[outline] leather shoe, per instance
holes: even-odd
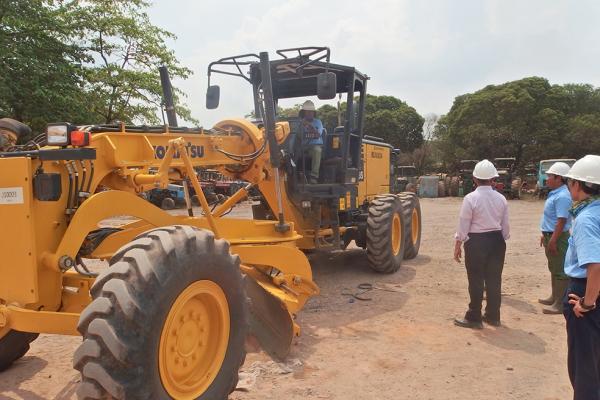
[[[472,321],[465,319],[460,319],[456,318],[455,320],[454,318],[454,324],[457,326],[465,328],[478,329],[483,329],[483,323],[480,321]]]
[[[498,320],[491,319],[488,317],[484,315],[482,318],[483,322],[487,323],[487,324],[495,327],[499,327],[501,324],[502,323]]]

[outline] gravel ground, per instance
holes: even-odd
[[[322,294],[310,301],[298,319],[304,332],[295,341],[289,360],[284,364],[273,363],[262,353],[250,354],[243,368],[240,389],[231,395],[232,400],[284,399],[289,400],[312,399],[502,399],[555,400],[571,398],[572,394],[566,370],[566,336],[562,316],[544,316],[536,299],[547,295],[549,278],[543,253],[538,246],[538,220],[544,204],[534,201],[510,201],[512,232],[504,271],[502,316],[503,326],[476,331],[453,327],[452,319],[463,314],[468,301],[465,267],[452,261],[453,233],[461,199],[422,199],[423,221],[423,241],[419,257],[405,263],[399,272],[392,275],[379,275],[369,270],[364,252],[355,248],[344,252],[313,254],[310,258]],[[42,335],[32,346],[31,352],[10,369],[0,374],[0,399],[73,399],[79,377],[71,366],[72,353],[80,342],[79,338]],[[360,296],[371,300],[359,301],[348,295],[356,292],[360,283],[370,283],[377,288]],[[247,215],[249,207],[237,208],[235,216]]]

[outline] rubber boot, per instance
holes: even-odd
[[[563,314],[563,297],[566,291],[568,284],[568,280],[561,280],[555,279],[555,282],[553,286],[553,293],[555,298],[555,302],[548,308],[543,309],[542,312],[545,314]]]
[[[538,302],[541,304],[550,306],[551,305],[555,303],[555,295],[554,290],[555,284],[555,280],[554,276],[551,275],[551,282],[552,292],[548,298],[544,299],[538,299]]]

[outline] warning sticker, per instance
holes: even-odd
[[[23,187],[10,187],[8,188],[0,188],[0,204],[23,204],[24,202],[23,191]]]

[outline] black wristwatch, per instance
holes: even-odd
[[[589,306],[584,303],[584,297],[581,297],[579,301],[580,307],[587,311],[595,310],[594,309],[596,308],[596,304],[594,302],[594,304]]]

